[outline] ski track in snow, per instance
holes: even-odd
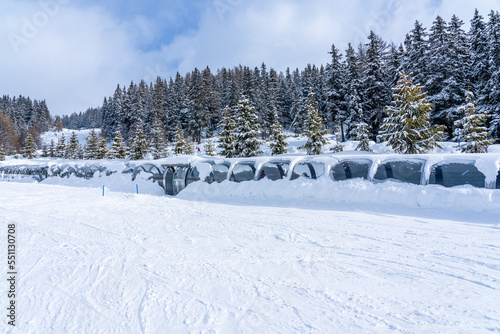
[[[341,333],[423,333],[447,332],[462,333],[500,331],[500,282],[499,233],[497,225],[382,214],[256,206],[242,206],[188,201],[166,197],[108,192],[103,198],[100,189],[0,182],[0,219],[5,236],[7,223],[16,223],[19,267],[18,331],[13,330],[4,319],[0,324],[1,333],[243,333],[264,332]],[[1,305],[7,305],[6,293],[2,293]]]

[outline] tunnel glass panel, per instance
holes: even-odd
[[[480,172],[472,163],[447,163],[449,164],[434,165],[431,170],[429,181],[430,184],[438,184],[446,187],[450,187],[468,184],[480,188],[485,188],[485,175]]]
[[[164,182],[165,186],[165,190],[166,194],[170,195],[174,195],[174,188],[173,184],[174,176],[174,172],[172,168],[170,167],[166,169]]]
[[[214,181],[219,183],[225,181],[227,178],[229,170],[229,166],[225,165],[214,165],[212,175],[213,173],[213,179]]]
[[[424,163],[419,161],[390,161],[392,162],[387,162],[378,166],[374,179],[381,181],[390,179],[413,184],[421,184],[422,171]]]
[[[281,162],[268,162],[263,165],[259,173],[259,179],[267,178],[274,181],[282,179],[286,177],[288,169],[289,169],[289,163]]]
[[[332,168],[331,173],[332,180],[339,181],[356,178],[360,178],[367,179],[368,175],[371,165],[371,161],[344,161],[337,164]]]
[[[174,184],[174,195],[176,195],[186,187],[186,178],[189,167],[177,167],[174,173],[173,186]]]
[[[200,175],[199,170],[195,167],[192,168],[191,167],[187,173],[186,184],[187,185],[200,180]]]
[[[324,164],[315,162],[303,162],[295,165],[292,173],[291,180],[294,180],[300,177],[303,177],[312,179],[316,179],[320,177],[324,174],[325,169]]]
[[[237,164],[233,169],[231,180],[235,182],[239,182],[250,181],[254,179],[255,168],[253,165],[243,164]]]

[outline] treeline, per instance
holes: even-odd
[[[84,112],[74,113],[70,115],[66,115],[61,118],[62,124],[64,128],[75,130],[84,129],[101,128],[101,108],[89,108]]]
[[[0,145],[1,151],[5,154],[15,154],[21,152],[21,147],[26,138],[31,136],[33,141],[39,144],[41,133],[49,130],[53,122],[45,101],[32,100],[28,97],[21,96],[12,98],[4,95],[0,101]]]
[[[445,126],[448,139],[452,139],[456,121],[463,117],[459,108],[465,103],[466,91],[471,90],[477,99],[477,107],[480,112],[489,112],[491,116],[487,122],[491,138],[498,139],[500,134],[500,14],[492,10],[486,21],[476,10],[469,29],[465,31],[463,21],[454,15],[449,22],[438,16],[429,30],[417,21],[402,45],[389,44],[371,31],[366,43],[355,46],[350,44],[343,55],[334,45],[330,52],[332,59],[330,63],[319,67],[310,65],[303,69],[288,70],[279,73],[263,64],[259,67],[239,66],[231,69],[223,68],[214,72],[208,67],[201,70],[196,68],[184,76],[179,74],[169,79],[159,78],[149,85],[142,81],[138,84],[132,83],[127,87],[118,86],[113,96],[105,98],[101,110],[102,130],[107,140],[111,141],[118,128],[126,140],[136,133],[137,128],[141,123],[147,136],[151,135],[153,121],[157,118],[161,120],[168,140],[173,141],[177,126],[196,143],[217,133],[224,106],[236,107],[242,92],[247,96],[256,110],[263,138],[268,138],[273,121],[273,110],[276,109],[280,123],[285,129],[300,133],[304,132],[305,102],[311,87],[326,128],[337,133],[342,140],[352,138],[359,109],[353,107],[353,99],[363,110],[363,118],[367,124],[370,137],[376,139],[383,120],[387,116],[384,109],[390,102],[399,71],[413,74],[414,82],[424,86],[433,109],[430,113],[432,124]]]

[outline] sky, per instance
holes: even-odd
[[[325,65],[329,60],[328,52],[334,43],[343,53],[349,43],[365,43],[370,29],[386,40],[400,44],[417,19],[428,28],[438,14],[448,21],[454,13],[465,22],[464,28],[468,31],[475,7],[486,18],[491,10],[500,8],[500,0],[386,0],[355,0],[347,1],[317,0],[304,1],[296,0],[124,0],[120,1],[94,0],[0,0],[0,95],[29,96],[33,99],[46,100],[52,115],[66,115],[102,105],[103,97],[112,95],[117,85],[129,85],[131,81],[154,81],[157,76],[168,78],[179,72],[183,75],[197,67],[201,69],[209,66],[213,72],[222,67],[230,68],[238,65],[259,66],[263,63],[282,72],[288,67],[302,69],[308,64]]]

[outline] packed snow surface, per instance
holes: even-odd
[[[176,198],[157,196],[158,185],[138,178],[139,196],[128,175],[114,174],[104,196],[98,179],[87,180],[65,179],[63,185],[22,179],[17,182],[0,182],[0,217],[5,237],[8,223],[16,223],[19,273],[17,331],[0,321],[1,333],[388,333],[433,333],[440,332],[477,333],[500,331],[500,240],[499,235],[500,191],[462,187],[415,186],[396,183],[373,184],[365,181],[332,182],[322,187],[313,181],[281,182],[262,181],[237,184],[227,182],[209,185],[202,182],[191,184]],[[7,296],[2,292],[1,305],[7,306]],[[2,248],[6,249],[6,238],[2,238]],[[58,183],[62,181],[55,178],[47,181]]]

